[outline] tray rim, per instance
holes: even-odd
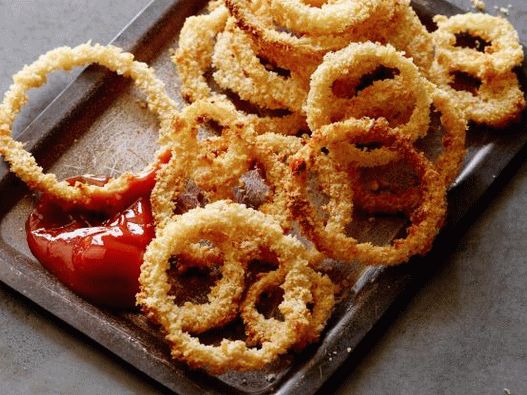
[[[184,370],[167,367],[158,371],[152,368],[159,361],[151,355],[142,363],[138,363],[137,354],[143,351],[139,342],[128,343],[131,337],[125,330],[103,330],[97,333],[90,333],[83,329],[93,315],[79,304],[70,302],[51,289],[47,290],[49,294],[46,298],[31,290],[40,286],[38,279],[27,275],[16,268],[16,255],[8,254],[10,247],[1,240],[0,248],[0,281],[32,301],[51,314],[101,345],[111,353],[173,391],[181,393],[223,393],[220,389],[214,387],[201,377],[198,384],[195,376]],[[484,189],[472,191],[472,206],[449,215],[449,224],[442,231],[432,251],[426,257],[413,259],[411,263],[394,270],[403,272],[399,285],[392,287],[386,303],[377,312],[376,316],[364,323],[354,337],[353,350],[367,335],[369,330],[381,320],[387,310],[393,306],[410,285],[417,282],[426,274],[422,269],[433,256],[445,251],[440,246],[447,241],[446,233],[462,234],[465,228],[460,224],[469,217],[481,200],[500,184],[527,150],[527,139],[516,145],[513,155],[503,160],[482,176],[488,183]],[[57,96],[17,137],[29,139],[27,147],[34,151],[44,139],[77,109],[82,107],[106,81],[106,74],[88,67]],[[189,3],[182,0],[151,0],[116,36],[111,43],[133,53],[139,45],[154,33],[160,20],[177,11],[183,3]],[[327,366],[323,380],[308,379],[315,373],[319,373],[317,364],[324,358],[322,347],[318,347],[308,364],[301,369],[288,373],[282,381],[273,384],[259,393],[274,391],[279,394],[291,393],[301,387],[308,395],[317,392],[348,359],[346,353],[338,353]],[[447,14],[465,11],[445,0],[416,0],[411,3],[417,9],[441,8],[439,12]],[[351,308],[325,335],[324,343],[330,342],[348,322],[347,318],[354,312]],[[5,188],[14,181],[4,163],[0,163],[0,188]],[[379,269],[375,274],[377,281],[391,281],[395,275],[392,269]],[[455,189],[449,193],[449,201],[454,200],[462,191]],[[62,308],[53,304],[65,301],[69,309],[67,315]],[[32,287],[22,289],[16,286],[22,279]],[[219,382],[233,391],[238,391],[214,378],[215,387]],[[14,259],[15,264],[9,265],[8,261]],[[368,292],[377,292],[369,288]]]

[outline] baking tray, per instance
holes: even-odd
[[[105,347],[118,356],[171,390],[181,394],[218,393],[258,394],[273,393],[285,394],[297,391],[308,394],[331,389],[332,384],[324,384],[334,374],[332,382],[338,382],[338,376],[349,374],[349,369],[358,358],[367,351],[369,344],[390,320],[389,307],[393,312],[410,297],[427,276],[431,276],[443,260],[451,245],[527,155],[527,130],[525,119],[505,132],[473,128],[468,137],[469,152],[463,170],[449,193],[449,210],[447,224],[437,239],[433,250],[425,257],[415,258],[408,264],[393,268],[372,268],[364,270],[355,276],[350,293],[337,307],[319,343],[298,354],[288,356],[264,371],[252,373],[234,373],[213,377],[199,371],[193,371],[170,359],[168,349],[157,329],[149,325],[141,315],[134,313],[116,313],[95,307],[73,294],[41,267],[30,254],[25,241],[24,223],[33,203],[31,194],[8,170],[4,163],[0,163],[0,280]],[[17,138],[25,143],[44,167],[64,177],[87,172],[114,175],[126,169],[141,167],[154,149],[156,138],[155,119],[144,110],[144,104],[127,81],[92,65],[84,70]],[[170,51],[177,43],[178,32],[187,16],[200,12],[205,1],[183,0],[175,1],[157,0],[150,3],[118,36],[112,43],[136,54],[137,58],[154,66],[160,78],[166,82],[169,93],[181,103],[177,77],[169,58]],[[462,12],[459,8],[441,0],[431,1],[419,0],[414,2],[414,7],[423,20],[429,20],[431,15],[439,13],[449,15]],[[525,66],[518,71],[524,87],[527,70]]]

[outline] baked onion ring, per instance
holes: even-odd
[[[381,34],[380,37],[375,37],[376,40],[383,43],[388,43],[392,45],[400,51],[404,52],[405,56],[411,58],[416,65],[425,76],[427,76],[434,59],[435,53],[435,47],[433,38],[424,25],[420,21],[414,10],[408,3],[408,1],[398,1],[395,5],[395,10],[393,18],[380,30]]]
[[[294,170],[295,175],[293,187],[291,207],[294,216],[299,222],[306,235],[311,239],[318,249],[334,259],[345,261],[357,261],[363,264],[386,265],[395,265],[406,261],[413,255],[426,253],[430,249],[434,238],[442,224],[446,209],[446,187],[441,177],[424,155],[416,151],[408,140],[402,138],[389,129],[385,121],[371,121],[369,127],[364,127],[364,123],[356,120],[348,120],[323,127],[299,153]],[[397,152],[400,158],[411,165],[420,181],[421,197],[419,205],[410,215],[411,224],[408,228],[406,238],[393,240],[389,246],[375,246],[370,243],[360,243],[355,239],[346,235],[343,231],[327,225],[318,219],[315,210],[306,197],[306,173],[309,169],[310,165],[324,147],[329,150],[329,157],[336,146],[346,143],[360,143],[373,141],[382,143],[388,148]],[[349,163],[340,163],[340,166],[350,167],[354,158],[348,158]],[[299,162],[303,164],[298,172]]]
[[[14,140],[12,136],[12,126],[16,116],[28,99],[27,90],[42,86],[47,80],[47,76],[51,71],[66,70],[95,63],[119,74],[132,79],[137,87],[145,94],[149,109],[157,115],[161,125],[160,135],[162,140],[164,134],[168,133],[173,117],[177,113],[174,101],[168,97],[164,89],[164,84],[155,77],[153,70],[144,63],[135,61],[133,55],[113,46],[92,45],[88,43],[73,48],[63,47],[55,49],[43,55],[31,65],[25,67],[13,77],[14,82],[6,93],[3,102],[0,106],[0,153],[9,164],[12,171],[33,190],[43,192],[60,201],[104,211],[108,206],[110,201],[119,201],[115,196],[124,193],[135,176],[129,172],[109,181],[103,186],[90,185],[78,182],[72,185],[65,181],[59,181],[54,173],[45,174],[31,153],[25,150],[23,144]],[[156,155],[157,159],[144,170],[151,171],[157,164],[160,156],[166,151],[163,147]]]
[[[289,158],[301,149],[302,145],[302,140],[296,137],[279,135],[272,133],[266,133],[257,137],[251,153],[251,159],[262,166],[265,178],[270,189],[269,196],[257,209],[265,214],[272,215],[286,231],[292,228],[292,220],[288,206],[289,199],[288,192],[288,184],[291,183],[291,173],[288,166]]]
[[[191,102],[210,97],[213,93],[206,79],[205,75],[212,63],[212,56],[217,36],[224,28],[229,15],[228,11],[223,5],[219,5],[208,14],[193,16],[187,18],[180,32],[178,47],[172,56],[172,60],[176,66],[181,83],[181,93],[184,98]]]
[[[282,67],[295,71],[301,75],[309,76],[315,69],[327,52],[337,50],[347,46],[350,42],[364,37],[363,28],[341,34],[309,35],[296,36],[282,30],[275,24],[268,0],[224,0],[239,27],[253,38],[262,53]],[[388,12],[384,17],[388,20],[392,13]],[[382,25],[381,21],[376,21],[376,25]]]
[[[441,64],[448,64],[450,69],[455,70],[462,67],[464,72],[482,78],[491,78],[496,75],[508,72],[522,63],[524,55],[519,40],[518,34],[510,22],[503,18],[480,13],[467,13],[453,16],[449,18],[441,15],[435,15],[434,20],[439,28],[432,34],[438,50],[437,59]],[[489,45],[482,49],[456,46],[456,37],[460,34],[466,34],[486,41]]]
[[[433,110],[440,113],[439,124],[430,128],[438,127],[442,130],[432,130],[428,133],[442,133],[440,153],[430,159],[447,187],[451,185],[459,173],[466,153],[465,145],[467,124],[460,111],[446,92],[438,88],[433,92]],[[354,205],[360,210],[369,214],[385,214],[410,213],[419,203],[421,195],[419,188],[413,187],[399,191],[388,192],[384,190],[380,191],[382,181],[376,180],[366,184],[361,176],[361,168],[369,165],[363,165],[365,159],[361,158],[356,161],[361,164],[350,171],[350,177],[356,181],[352,181]],[[348,143],[335,148],[334,153],[336,157],[345,160],[355,153],[349,149]],[[427,149],[419,143],[419,149]],[[385,164],[380,160],[377,166]]]
[[[336,0],[331,2],[327,2],[317,7],[307,4],[301,0],[270,0],[271,6],[271,11],[277,22],[282,26],[292,31],[299,33],[306,33],[311,35],[324,34],[335,34],[343,32],[363,23],[370,18],[374,18],[379,16],[383,17],[393,6],[391,1],[383,0],[368,0],[364,1],[350,0]]]
[[[252,344],[258,344],[267,341],[271,341],[279,327],[285,325],[285,323],[274,318],[265,318],[262,314],[257,311],[256,305],[261,294],[271,287],[276,287],[283,283],[286,273],[280,270],[276,270],[265,274],[249,288],[241,308],[241,315],[246,327],[247,339],[247,343]],[[317,341],[333,309],[335,302],[335,287],[331,280],[327,276],[316,272],[315,270],[308,268],[311,285],[310,291],[313,297],[311,315],[309,325],[301,338],[295,347],[302,348],[311,343]]]
[[[430,72],[433,80],[450,95],[452,99],[463,112],[466,120],[496,128],[502,128],[513,122],[518,120],[526,105],[524,94],[521,89],[516,73],[512,71],[481,77],[470,73],[471,67],[459,63],[454,70],[451,66],[446,67],[435,61]],[[475,88],[475,92],[456,88],[454,84],[456,73],[460,73],[479,80],[480,86]]]
[[[224,101],[206,100],[200,100],[185,108],[183,112],[174,120],[172,134],[167,137],[165,145],[173,151],[170,161],[159,170],[156,176],[156,183],[151,195],[151,201],[153,214],[158,227],[162,227],[165,222],[174,216],[178,197],[185,191],[188,180],[192,180],[205,194],[208,200],[218,200],[232,197],[232,190],[238,182],[240,176],[249,169],[249,162],[246,143],[254,138],[251,126],[246,124],[237,111]],[[209,141],[200,141],[198,137],[199,128],[203,122],[209,120],[216,122],[223,128],[221,137],[214,137]]]
[[[241,300],[244,288],[246,265],[241,265],[239,256],[226,248],[222,238],[216,239],[209,235],[210,241],[214,242],[216,246],[220,248],[223,253],[221,258],[221,277],[211,289],[207,296],[208,303],[200,304],[186,301],[183,305],[179,306],[178,317],[180,319],[183,330],[198,334],[206,331],[213,327],[220,327],[230,322],[237,317],[239,310],[239,304]],[[202,249],[193,247],[181,252],[186,256],[193,255],[191,251],[197,252],[199,260],[203,259]],[[205,260],[204,265],[207,266],[211,264]],[[207,253],[211,252],[206,250]]]
[[[394,127],[394,131],[408,138],[414,140],[426,134],[430,120],[430,110],[432,85],[420,74],[416,66],[390,45],[384,46],[372,43],[353,43],[338,52],[327,54],[321,64],[312,76],[310,88],[305,107],[309,127],[313,130],[317,130],[324,126],[332,123],[332,108],[335,112],[349,103],[349,99],[337,98],[333,92],[333,84],[338,79],[344,77],[353,82],[356,88],[362,76],[375,70],[380,66],[391,68],[398,70],[400,79],[399,88],[403,86],[414,86],[412,93],[415,97],[415,107],[407,123]]]
[[[182,84],[181,91],[185,99],[191,102],[202,99],[210,98],[217,101],[222,100],[231,105],[232,109],[237,109],[226,94],[214,91],[207,81],[206,75],[212,67],[212,60],[218,34],[224,30],[227,22],[228,10],[222,5],[218,5],[208,14],[191,17],[187,19],[181,31],[178,47],[172,59],[176,66]],[[255,114],[242,114],[247,116],[247,121],[252,123],[257,133],[274,132],[284,134],[295,134],[300,130],[305,129],[305,118],[302,114],[294,112],[283,116],[263,116]]]
[[[301,112],[303,103],[307,95],[308,82],[303,80],[293,72],[289,77],[282,76],[264,66],[253,49],[250,38],[232,23],[228,23],[224,32],[220,33],[216,45],[213,57],[213,64],[216,70],[213,75],[215,81],[221,87],[232,91],[239,95],[241,99],[248,101],[262,108],[273,109],[287,109],[293,112]]]
[[[169,222],[147,248],[141,269],[140,282],[141,289],[137,297],[137,303],[147,315],[160,324],[166,333],[166,338],[171,345],[172,357],[183,360],[192,367],[201,367],[212,373],[220,373],[229,369],[246,370],[261,368],[283,353],[300,340],[309,324],[310,313],[307,304],[312,301],[310,277],[307,270],[308,266],[305,249],[301,243],[290,236],[285,236],[279,225],[274,222],[272,218],[241,205],[220,201],[201,208],[192,210],[179,217],[177,221]],[[181,307],[174,305],[168,293],[170,289],[167,272],[170,257],[184,251],[188,244],[210,238],[219,238],[230,244],[233,251],[237,250],[241,253],[260,250],[264,248],[276,256],[281,268],[287,273],[283,285],[284,297],[279,309],[283,315],[285,324],[276,330],[272,340],[262,342],[260,348],[250,348],[244,341],[223,339],[219,346],[205,345],[185,329],[184,322],[181,317]]]

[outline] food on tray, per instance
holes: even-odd
[[[173,57],[182,85],[181,94],[192,103],[179,112],[152,69],[117,48],[88,44],[51,51],[17,74],[0,107],[0,152],[17,176],[42,195],[27,223],[28,244],[41,263],[76,293],[99,304],[128,308],[135,300],[143,313],[163,330],[175,359],[216,374],[231,370],[260,369],[291,350],[299,350],[319,339],[339,297],[345,295],[342,284],[335,285],[329,276],[331,264],[396,265],[429,251],[446,215],[446,192],[459,173],[466,152],[465,143],[468,121],[500,128],[517,120],[526,105],[514,68],[524,60],[517,33],[505,19],[483,15],[436,16],[437,30],[429,33],[406,0],[309,0],[213,0],[205,14],[189,17],[182,29],[178,47]],[[135,80],[160,122],[159,149],[143,174],[126,173],[114,179],[79,177],[60,182],[54,174],[45,174],[30,153],[12,137],[11,129],[15,116],[27,100],[26,91],[43,85],[49,72],[94,63]],[[362,226],[359,218],[368,218],[369,235],[375,235],[375,216],[399,218],[391,240],[368,239],[354,232]],[[177,280],[195,272],[211,282],[202,295]],[[244,330],[213,343],[203,340],[206,333],[236,324]]]
[[[135,296],[139,290],[139,283],[138,279],[144,251],[154,236],[155,230],[149,200],[149,191],[131,190],[125,201],[132,202],[129,207],[105,218],[97,213],[74,210],[65,211],[63,205],[48,195],[42,196],[26,223],[27,239],[30,250],[43,266],[77,294],[96,304],[110,306],[116,308],[132,308],[135,304]],[[72,184],[78,182],[102,186],[107,182],[107,178],[78,177],[66,180]],[[153,180],[155,174],[151,172],[149,179]]]

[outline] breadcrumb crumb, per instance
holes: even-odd
[[[486,10],[486,5],[484,1],[480,0],[471,0],[472,6],[477,10],[483,12]]]

